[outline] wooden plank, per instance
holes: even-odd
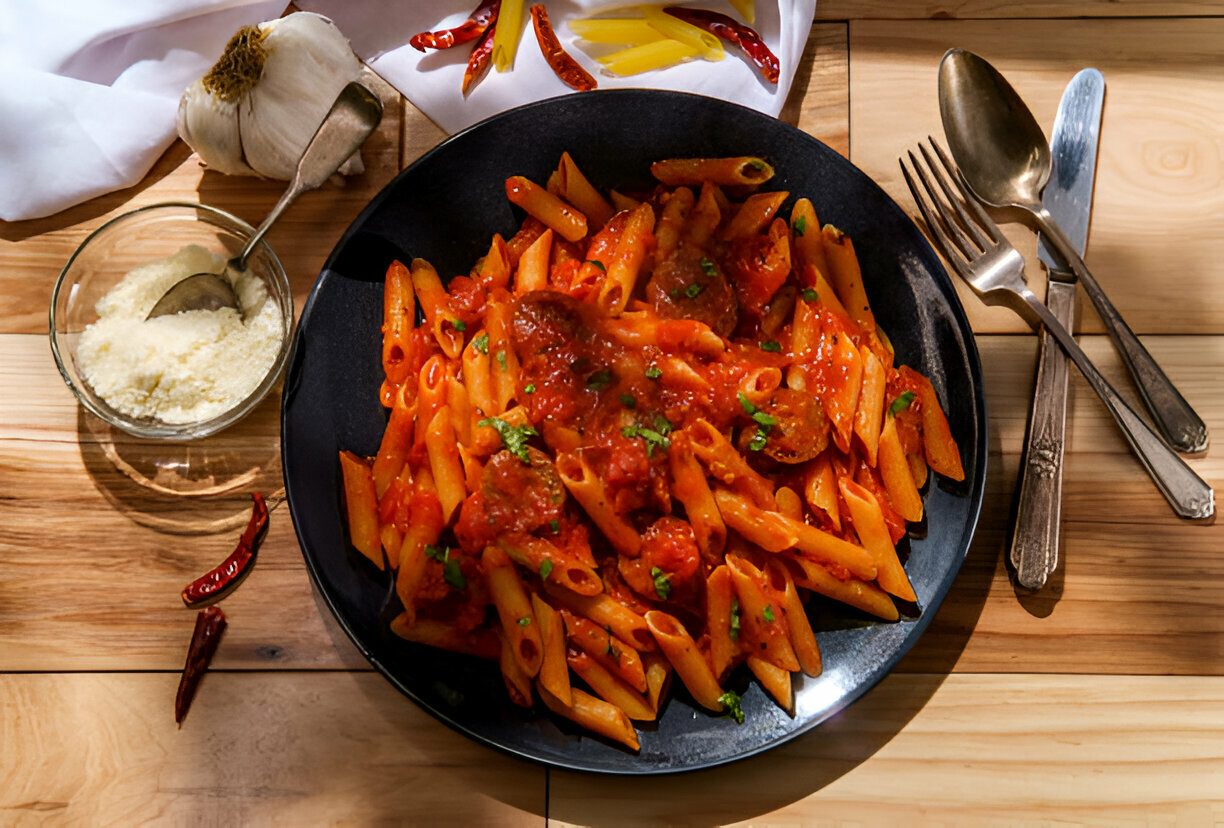
[[[10,825],[57,824],[371,824],[395,821],[413,824],[543,826],[546,785],[544,769],[479,746],[433,719],[375,675],[319,673],[281,675],[212,673],[206,676],[181,730],[175,728],[172,713],[178,675],[168,674],[0,675],[0,779],[0,822]]]
[[[852,160],[912,213],[912,201],[899,171],[897,157],[928,135],[942,136],[937,99],[937,66],[945,50],[955,45],[977,52],[995,64],[1025,99],[1048,135],[1064,85],[1077,70],[1092,65],[1103,71],[1107,86],[1091,235],[1086,260],[1132,328],[1141,333],[1219,333],[1224,331],[1224,294],[1218,276],[1218,263],[1224,256],[1224,201],[1218,197],[1224,182],[1217,137],[1224,133],[1224,110],[1214,102],[1224,99],[1224,19],[1201,19],[1060,21],[863,22],[850,24]],[[1023,331],[1024,327],[1008,310],[984,308],[967,287],[959,286],[976,331]],[[1036,258],[1034,234],[1014,224],[1006,232],[1027,259],[1030,283],[1044,292],[1044,276]],[[1084,310],[1080,330],[1102,331],[1094,310]]]
[[[46,218],[19,222],[0,222],[0,260],[6,264],[0,271],[0,332],[46,333],[47,309],[53,284],[72,253],[88,234],[108,220],[135,207],[172,200],[204,203],[225,210],[257,226],[284,192],[287,182],[221,174],[203,170],[198,158],[182,141],[176,141],[139,185],[96,198]],[[288,275],[299,313],[324,261],[339,237],[370,199],[399,171],[402,106],[398,91],[376,78],[377,91],[385,103],[384,119],[362,150],[366,172],[349,178],[336,177],[317,190],[303,195],[269,232],[267,240],[280,257]]]
[[[818,0],[816,7],[816,20],[897,19],[1015,19],[1105,17],[1203,17],[1224,15],[1224,2],[1217,0],[1190,1],[1154,0],[1058,0],[1011,2],[1007,0],[951,0],[947,2],[914,2],[898,3],[885,0]]]
[[[813,27],[786,103],[779,117],[812,135],[845,156],[849,156],[849,105],[848,30],[844,24],[818,24]]]
[[[550,778],[549,825],[736,824],[802,825],[987,824],[1218,824],[1224,813],[1219,781],[1224,772],[1219,746],[1224,736],[1224,679],[1154,677],[1141,679],[1093,677],[893,675],[842,714],[803,737],[762,755],[720,768],[683,775],[642,779],[599,778],[554,771]]]

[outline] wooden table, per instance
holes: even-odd
[[[46,339],[46,311],[58,268],[88,232],[130,206],[174,198],[204,201],[258,222],[283,185],[204,173],[186,146],[176,143],[141,184],[41,220],[0,225],[0,823],[270,822],[395,821],[457,824],[1062,822],[1220,824],[1224,811],[1224,527],[1181,524],[1170,513],[1081,379],[1073,379],[1063,532],[1064,566],[1042,594],[1017,595],[1003,563],[1008,518],[1033,381],[1035,337],[1016,320],[961,291],[981,348],[990,418],[989,477],[979,532],[963,570],[927,633],[897,669],[856,705],[815,731],[763,756],[715,770],[659,779],[608,779],[546,770],[475,745],[423,713],[368,667],[312,592],[281,493],[276,399],[239,427],[191,449],[157,451],[106,433],[78,407],[55,370]],[[975,0],[945,4],[822,0],[785,118],[840,150],[910,209],[895,157],[920,137],[939,133],[935,67],[946,48],[959,45],[984,55],[1008,75],[1048,131],[1065,81],[1083,65],[1101,68],[1108,83],[1089,262],[1115,302],[1213,430],[1213,448],[1191,465],[1220,491],[1224,481],[1224,40],[1224,3],[1084,0],[1006,4]],[[387,86],[387,117],[366,150],[367,173],[303,198],[269,237],[290,272],[299,310],[329,249],[370,196],[444,134]],[[224,605],[231,624],[184,727],[174,728],[171,706],[193,620],[177,599],[180,587],[229,552],[253,486],[273,494],[272,526],[254,574]],[[1129,389],[1095,315],[1082,311],[1081,342],[1109,376]],[[1031,233],[1014,230],[1036,284],[1043,284]],[[157,488],[195,489],[193,497],[160,496]]]

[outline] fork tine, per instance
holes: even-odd
[[[932,136],[928,136],[928,141],[939,157],[961,196],[960,201],[972,211],[978,226],[985,230],[991,242],[998,243],[1002,238],[1002,234],[998,226],[984,209],[977,198],[972,194],[964,183],[963,178],[955,164],[942,147]]]
[[[956,249],[967,264],[977,258],[982,252],[965,234],[954,217],[951,208],[940,196],[931,180],[932,174],[918,160],[911,150],[908,154],[913,169],[926,193],[926,202],[937,217],[932,229],[939,232],[950,245]]]
[[[958,248],[957,244],[944,228],[945,224],[942,213],[936,206],[928,203],[928,196],[924,194],[911,175],[902,157],[899,161],[903,175],[927,226],[930,236],[949,262],[962,277],[968,278],[967,259],[968,254]],[[910,163],[914,168],[915,174],[921,176],[917,160],[912,152],[908,152]]]
[[[939,156],[939,163],[934,159],[925,145],[920,144],[919,148],[932,174],[960,222],[961,226],[968,231],[981,252],[985,252],[997,239],[997,232],[991,235],[990,230],[994,225],[977,204],[975,198],[964,189],[959,180],[959,175],[954,164],[936,145],[934,139],[928,136],[928,140],[936,150]],[[964,207],[967,203],[975,211],[976,223]]]

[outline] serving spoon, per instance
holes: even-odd
[[[1161,434],[1178,451],[1193,454],[1204,453],[1208,444],[1207,426],[1178,391],[1109,300],[1073,246],[1043,205],[1040,197],[1051,172],[1051,158],[1047,139],[1027,106],[1003,76],[991,64],[975,54],[961,49],[950,49],[941,60],[938,85],[941,116],[949,148],[968,187],[979,200],[995,208],[1016,208],[1028,214],[1083,286],[1126,365]]]
[[[382,104],[378,96],[358,82],[349,82],[340,93],[304,151],[288,188],[239,253],[226,263],[227,271],[244,272],[251,253],[277,219],[303,192],[319,187],[363,144],[381,120]],[[152,308],[146,319],[192,310],[215,310],[227,307],[238,309],[238,301],[230,282],[220,274],[203,272],[188,276],[171,286]]]

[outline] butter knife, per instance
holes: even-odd
[[[1039,337],[1038,366],[1028,434],[1022,455],[1017,513],[1009,557],[1021,587],[1039,590],[1058,564],[1068,372],[1067,356],[1042,327]],[[1082,258],[1088,233],[1104,91],[1104,78],[1097,69],[1084,69],[1072,78],[1061,99],[1051,139],[1052,171],[1043,193],[1043,204]],[[1046,306],[1069,331],[1075,318],[1076,278],[1042,237],[1039,242],[1039,258],[1048,271]]]

